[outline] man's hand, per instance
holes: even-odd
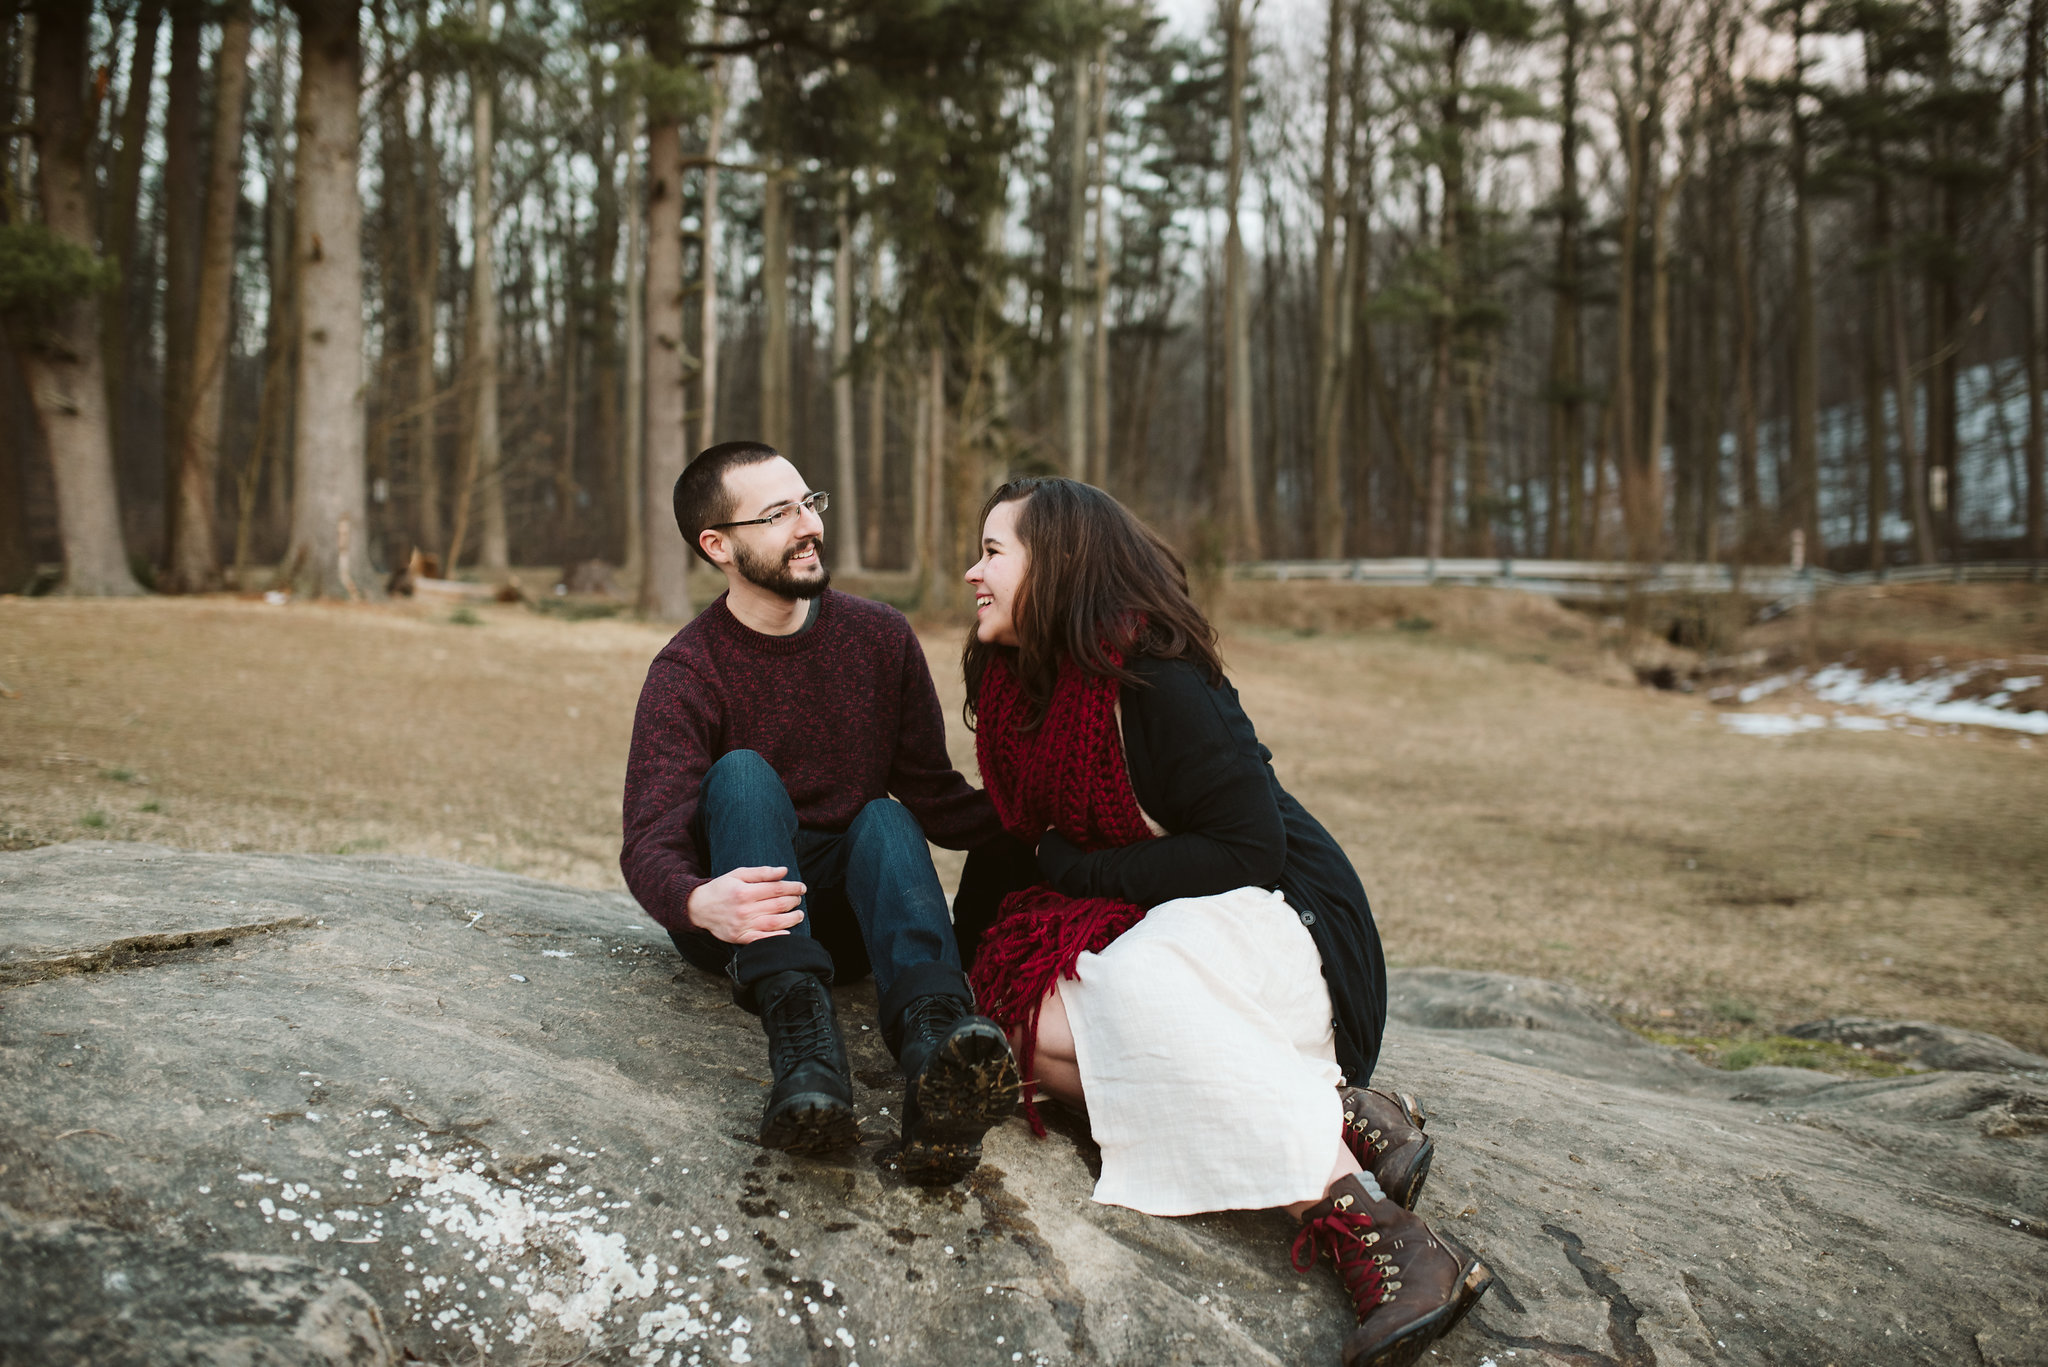
[[[802,882],[784,881],[787,867],[747,867],[734,870],[699,885],[688,898],[687,911],[691,924],[724,942],[742,945],[773,936],[785,935],[805,918],[796,908],[807,887]]]

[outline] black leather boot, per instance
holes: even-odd
[[[1015,1112],[1019,1097],[1020,1076],[1016,1060],[1000,1028],[992,1021],[972,1013],[971,1002],[949,994],[920,996],[908,1005],[890,1033],[899,1040],[898,1059],[906,1079],[900,1164],[909,1181],[926,1185],[946,1185],[962,1179],[980,1163],[982,1134]]]
[[[753,986],[770,1049],[773,1087],[763,1118],[759,1142],[769,1148],[809,1154],[836,1152],[859,1144],[847,1055],[826,981],[810,972],[790,971],[771,975]]]

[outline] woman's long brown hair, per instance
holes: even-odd
[[[962,656],[966,687],[965,718],[970,731],[976,722],[975,705],[985,673],[997,656],[1008,657],[1031,704],[1030,724],[1034,729],[1044,718],[1060,668],[1070,658],[1085,672],[1137,684],[1137,675],[1114,661],[1143,655],[1194,661],[1214,685],[1224,682],[1214,629],[1189,596],[1185,566],[1171,548],[1110,494],[1080,481],[1050,476],[1013,479],[988,498],[976,524],[978,534],[997,505],[1018,501],[1017,532],[1028,558],[1025,573],[1011,611],[1017,647],[981,643],[971,626]]]

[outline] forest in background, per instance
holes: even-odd
[[[371,595],[415,547],[466,573],[606,559],[650,616],[688,616],[687,550],[674,533],[667,492],[691,452],[720,439],[766,439],[833,495],[831,561],[946,584],[965,561],[980,498],[1010,471],[1068,472],[1116,492],[1203,566],[1278,557],[1501,555],[1871,566],[2043,554],[2043,389],[2048,380],[2048,190],[2041,108],[2044,0],[1222,0],[1200,9],[1098,0],[224,0],[0,0],[0,312],[15,365],[0,365],[0,589],[28,585],[52,561],[73,593],[284,586],[312,595]]]

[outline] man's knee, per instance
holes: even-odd
[[[727,800],[755,793],[784,793],[780,778],[764,758],[755,751],[742,749],[728,752],[711,765],[703,781],[705,795]]]
[[[911,849],[929,855],[923,831],[916,819],[902,803],[890,798],[881,798],[866,803],[849,828],[848,834],[855,846],[864,849],[872,847],[878,850]]]
[[[707,810],[714,809],[733,814],[743,813],[764,818],[781,815],[794,824],[794,807],[778,774],[762,756],[752,750],[737,750],[726,753],[707,770],[702,788],[702,804]]]

